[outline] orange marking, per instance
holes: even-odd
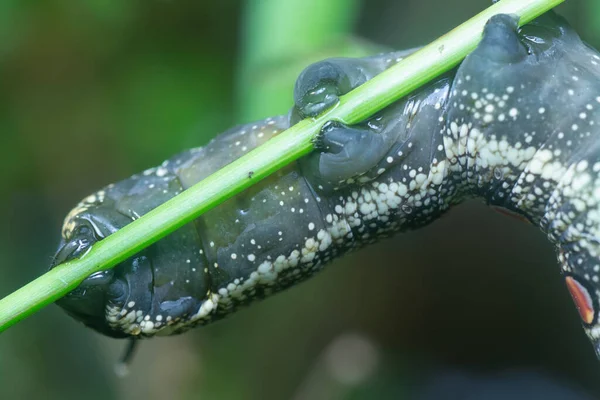
[[[572,297],[582,320],[587,324],[591,324],[594,318],[594,313],[595,315],[591,298],[587,289],[578,282],[573,278],[569,276],[565,277],[567,287]]]
[[[518,213],[503,207],[497,206],[491,206],[491,208],[495,211],[499,213],[516,219],[522,222],[526,223],[531,224],[531,221],[521,214]]]

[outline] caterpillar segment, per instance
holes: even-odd
[[[110,270],[94,274],[58,303],[71,315],[98,331],[113,337],[146,337],[173,334],[220,319],[256,299],[263,298],[306,279],[335,258],[387,236],[426,225],[466,198],[480,198],[494,208],[539,226],[556,248],[565,283],[580,313],[585,330],[600,355],[600,325],[599,321],[600,275],[600,54],[583,42],[565,20],[550,12],[520,29],[514,16],[496,15],[487,23],[481,44],[455,69],[354,127],[327,122],[316,142],[316,150]],[[294,93],[295,107],[286,115],[229,130],[202,148],[188,150],[147,171],[107,187],[83,200],[66,218],[55,264],[83,255],[90,246],[272,137],[298,120],[316,115],[335,104],[342,95],[409,55],[411,50],[358,59],[330,59],[310,66],[299,76]]]

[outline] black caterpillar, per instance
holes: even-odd
[[[222,318],[241,306],[290,286],[314,274],[335,257],[396,232],[416,228],[433,221],[453,205],[473,196],[540,227],[557,247],[562,273],[579,311],[588,336],[600,355],[599,297],[600,293],[600,135],[600,53],[584,44],[570,26],[551,12],[519,30],[512,16],[498,14],[488,22],[481,45],[457,68],[363,123],[350,127],[328,122],[317,144],[317,150],[153,245],[113,269],[92,275],[58,303],[71,315],[96,330],[112,337],[144,337],[173,334]],[[81,255],[92,245],[272,137],[303,117],[315,116],[338,101],[338,97],[397,62],[407,51],[362,59],[331,59],[308,67],[298,79],[295,92],[296,105],[288,117],[277,117],[229,130],[204,147],[185,151],[159,166],[112,185],[84,199],[65,219],[61,244],[53,265]]]

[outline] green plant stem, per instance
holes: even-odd
[[[302,121],[271,140],[118,231],[94,245],[84,257],[58,266],[0,301],[0,332],[36,311],[63,296],[79,285],[81,281],[94,272],[109,269],[212,208],[312,150],[312,141],[326,121],[338,120],[348,124],[354,124],[372,115],[438,75],[456,66],[478,44],[485,23],[493,14],[506,13],[519,15],[523,25],[565,0],[504,0],[499,2],[416,53],[343,97],[337,106],[315,119]]]

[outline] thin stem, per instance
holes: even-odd
[[[304,120],[155,209],[94,245],[86,256],[58,266],[0,301],[0,332],[39,309],[65,295],[92,273],[110,268],[121,262],[212,208],[312,150],[312,141],[326,121],[334,119],[350,124],[358,122],[372,115],[436,76],[454,67],[477,45],[486,22],[493,14],[506,13],[519,15],[523,25],[565,0],[502,0],[470,20],[385,72],[343,97],[337,107],[312,120]]]

